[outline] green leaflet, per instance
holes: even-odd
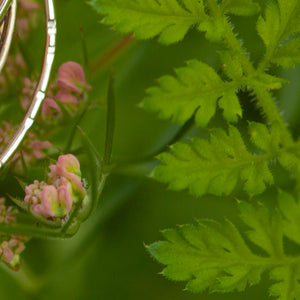
[[[234,225],[228,221],[221,223],[205,220],[201,220],[195,225],[186,225],[173,229],[162,231],[166,241],[157,242],[147,247],[149,251],[158,261],[166,266],[163,273],[167,278],[178,281],[187,281],[186,289],[197,294],[207,289],[220,292],[243,291],[247,286],[259,283],[262,271],[266,269],[270,270],[270,279],[275,282],[270,289],[270,294],[281,300],[288,300],[297,299],[300,295],[300,258],[286,255],[283,249],[282,217],[278,211],[271,212],[262,205],[253,206],[244,202],[239,202],[238,206],[241,213],[241,219],[251,229],[246,233],[251,242],[266,252],[264,255],[252,252]],[[289,197],[294,205],[298,205],[293,196],[280,192],[279,201],[284,202],[284,197]],[[295,233],[298,224],[289,223]],[[288,218],[285,222],[289,222]]]
[[[180,143],[175,144],[172,148],[172,153],[164,153],[158,157],[162,164],[155,169],[154,173],[154,177],[160,181],[169,183],[170,188],[177,190],[189,188],[192,193],[198,196],[208,193],[216,195],[227,195],[231,193],[237,184],[239,180],[243,180],[245,189],[250,195],[258,194],[264,191],[267,184],[273,184],[273,177],[267,165],[267,161],[272,158],[272,153],[268,153],[260,155],[253,155],[248,151],[240,134],[235,127],[230,126],[227,135],[225,131],[218,129],[213,131],[209,141],[202,139],[194,139],[191,145]]]
[[[142,105],[145,109],[154,112],[158,112],[160,117],[166,119],[172,118],[175,123],[182,123],[188,120],[194,113],[198,108],[195,118],[197,126],[206,126],[216,111],[218,99],[223,98],[220,103],[220,107],[224,109],[224,116],[228,121],[235,122],[238,120],[238,116],[242,116],[242,111],[235,91],[241,84],[234,82],[224,82],[214,70],[208,65],[196,60],[192,60],[187,63],[187,67],[181,68],[176,70],[177,77],[165,76],[159,79],[159,87],[153,87],[147,90],[148,96],[143,100]]]
[[[248,151],[238,130],[233,126],[229,126],[228,135],[223,129],[217,129],[213,130],[210,137],[210,141],[198,138],[193,139],[191,144],[177,143],[171,147],[172,152],[165,152],[158,157],[162,164],[154,170],[153,175],[156,179],[162,182],[168,183],[171,189],[176,190],[189,189],[191,193],[197,196],[201,196],[205,194],[222,195],[229,195],[234,189],[241,179],[244,183],[244,190],[250,195],[254,195],[262,193],[268,184],[273,184],[273,177],[269,169],[268,163],[273,160],[277,159],[282,166],[287,169],[295,169],[300,170],[300,158],[299,143],[283,148],[281,144],[281,136],[279,124],[274,122],[271,132],[265,125],[253,122],[252,121],[249,125],[249,132],[252,143],[258,148],[258,154],[253,154]]]
[[[260,16],[257,23],[257,30],[262,39],[266,45],[267,49],[277,48],[280,44],[283,41],[292,34],[300,31],[300,2],[297,0],[278,0],[278,2],[274,1],[270,1],[267,6],[265,13],[265,17]]]
[[[246,0],[242,1],[236,0],[223,0],[222,3],[222,10],[227,11],[232,14],[240,16],[249,16],[257,14],[260,10],[260,8],[258,4],[253,2],[252,0]]]
[[[277,40],[273,37],[277,37],[280,33],[281,26],[280,21],[280,14],[278,6],[276,2],[275,1],[271,1],[268,5],[265,12],[265,17],[260,16],[257,22],[257,30],[259,34],[267,48],[272,46],[275,41],[276,44]]]
[[[204,11],[204,7],[202,1],[194,0],[183,0],[182,5],[176,0],[150,0],[146,1],[142,0],[92,0],[92,4],[97,10],[101,14],[105,15],[103,22],[108,25],[113,25],[116,30],[123,33],[127,33],[134,32],[135,37],[142,39],[148,39],[159,35],[159,41],[165,44],[169,44],[177,42],[183,39],[186,34],[191,27],[200,23],[205,20],[207,16]]]
[[[300,64],[300,37],[289,41],[280,48],[279,48],[272,59],[272,62],[278,64],[287,69],[295,68],[296,64]]]

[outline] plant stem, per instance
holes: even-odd
[[[208,0],[208,3],[212,16],[216,18],[223,18],[224,27],[225,31],[224,41],[227,45],[234,53],[239,59],[242,65],[245,76],[251,78],[255,78],[259,72],[264,74],[264,70],[256,70],[250,60],[246,52],[239,41],[236,37],[231,26],[224,15],[223,16],[222,11],[215,0]],[[281,135],[286,146],[293,141],[290,132],[289,132],[285,123],[269,91],[265,88],[260,87],[256,86],[251,86],[255,93],[258,101],[262,108],[267,120],[271,124],[276,121],[278,122],[281,130]]]
[[[109,81],[108,91],[107,96],[107,116],[106,129],[105,148],[103,160],[103,164],[104,164],[103,168],[106,169],[106,167],[110,165],[112,152],[114,135],[115,125],[115,101],[114,88],[114,84],[113,75],[111,74]]]

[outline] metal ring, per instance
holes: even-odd
[[[17,0],[12,0],[14,1],[8,0],[4,1],[2,0],[2,2],[0,5],[0,17],[1,15],[0,22],[0,71],[1,71],[4,65],[7,58],[11,43],[13,35],[13,33],[15,25],[16,16]]]
[[[5,148],[2,154],[0,154],[0,168],[10,159],[18,147],[21,143],[26,134],[32,125],[40,107],[45,97],[45,93],[47,89],[49,81],[53,63],[55,55],[56,37],[56,25],[55,12],[53,0],[45,0],[46,24],[46,38],[44,56],[42,68],[38,82],[34,93],[32,102],[23,120],[18,129]],[[13,0],[11,11],[15,2],[16,4],[16,0]],[[2,5],[0,8],[0,16],[1,14],[1,9]]]

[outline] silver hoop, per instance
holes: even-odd
[[[0,44],[0,71],[1,71],[4,65],[7,58],[11,43],[13,35],[13,33],[15,25],[16,16],[17,0],[9,1],[10,0],[5,0],[1,2],[1,0],[0,0],[1,4],[0,5],[0,29],[1,33]]]
[[[34,93],[32,102],[22,122],[16,132],[0,155],[0,168],[10,159],[20,144],[33,123],[40,107],[45,97],[45,94],[48,86],[53,63],[55,55],[56,37],[56,31],[57,33],[56,25],[55,12],[53,0],[45,0],[46,30],[46,39],[45,46],[43,63],[39,79]],[[10,14],[10,22],[7,31],[7,37],[11,39],[16,17],[16,0],[2,0],[2,4],[0,4],[0,16],[2,16],[2,7],[4,14]],[[10,43],[4,45],[6,55],[7,55]],[[1,68],[1,62],[2,56],[0,62],[0,70]],[[11,3],[10,6],[6,3]]]

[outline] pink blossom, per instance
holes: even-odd
[[[71,94],[67,91],[64,89],[60,89],[56,95],[55,99],[62,103],[69,104],[74,104],[72,105],[77,106],[79,101],[77,97]]]
[[[43,182],[35,181],[30,185],[25,188],[25,194],[24,202],[28,203],[31,207],[32,212],[47,218],[64,218],[72,210],[73,204],[83,200],[86,194],[84,187],[81,180],[80,164],[77,158],[71,154],[67,154],[59,157],[56,165],[49,165],[50,171],[48,175],[47,183]]]
[[[88,90],[92,87],[86,83],[86,81],[84,71],[81,65],[75,62],[70,61],[61,65],[58,71],[58,75],[57,82],[60,87],[66,90],[71,92],[75,92],[79,94],[84,90]]]
[[[70,172],[75,174],[81,177],[80,164],[78,160],[74,155],[70,154],[65,154],[67,155],[62,155],[58,158],[56,166],[56,173],[60,176],[65,176]]]
[[[14,254],[10,248],[9,249],[8,244],[7,242],[3,242],[1,245],[2,251],[2,256],[4,260],[6,263],[10,263],[13,259],[14,258]]]
[[[36,82],[32,81],[27,77],[26,77],[23,82],[24,84],[22,91],[23,96],[21,100],[21,106],[24,111],[27,111],[31,104],[32,100],[32,96],[33,96],[36,85]]]
[[[56,102],[56,101],[51,98],[48,98],[47,96],[43,102],[41,111],[42,119],[45,120],[61,115],[61,109]]]
[[[48,149],[52,147],[52,145],[49,141],[45,141],[34,140],[31,144],[32,152],[35,158],[40,159],[44,158],[45,156],[42,150]]]
[[[40,4],[34,1],[30,0],[19,0],[19,3],[23,8],[24,9],[28,11],[34,11],[39,9],[40,8]]]

